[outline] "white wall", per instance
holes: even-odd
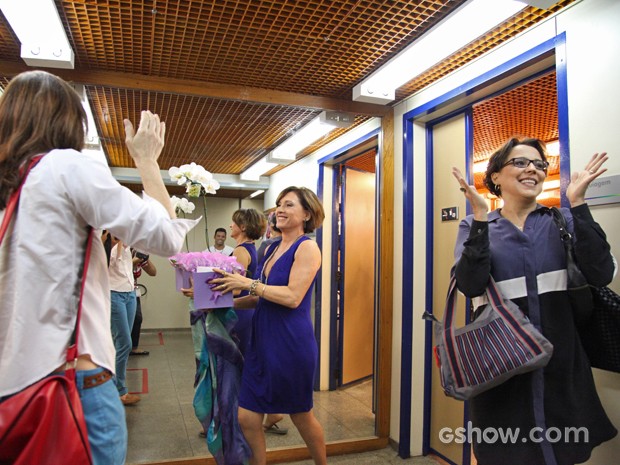
[[[617,85],[620,80],[620,64],[618,60],[620,48],[620,2],[612,0],[586,0],[558,18],[558,30],[567,30],[567,58],[571,169],[582,169],[594,152],[608,151],[610,159],[606,164],[608,171],[605,175],[620,175],[620,143],[617,130],[620,119],[620,92]],[[595,369],[594,373],[598,391],[606,411],[616,427],[620,429],[620,375]],[[614,257],[620,257],[620,237],[617,233],[620,222],[620,204],[592,207],[592,214],[606,232]],[[620,454],[620,436],[595,449],[587,465],[606,465],[618,462]],[[620,276],[616,277],[611,287],[620,294]]]
[[[188,299],[176,291],[174,270],[165,257],[158,257],[152,256],[152,260],[157,268],[157,275],[151,278],[144,271],[138,281],[147,287],[147,295],[142,299],[143,320],[142,329],[189,328],[188,309]],[[222,227],[226,229],[229,234],[232,215],[238,208],[253,208],[259,211],[263,212],[263,200],[244,200],[229,198],[206,197],[207,217],[210,245],[212,245],[215,229]],[[193,201],[196,205],[196,209],[189,217],[194,218],[203,217],[202,221],[187,235],[187,250],[184,245],[184,251],[203,251],[206,247],[205,226],[203,202],[204,197]],[[226,244],[235,247],[235,241],[228,235]]]

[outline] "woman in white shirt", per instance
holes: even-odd
[[[115,354],[110,327],[110,294],[106,255],[99,235],[104,228],[120,239],[148,253],[168,256],[180,251],[186,233],[195,225],[195,221],[176,219],[161,177],[157,160],[164,144],[165,126],[156,115],[143,110],[137,133],[130,121],[125,120],[126,145],[141,176],[146,196],[140,198],[114,180],[106,164],[80,152],[83,148],[86,117],[79,98],[71,86],[61,79],[44,71],[28,71],[13,78],[0,98],[0,215],[3,219],[8,199],[21,180],[20,169],[36,154],[46,154],[31,171],[22,189],[19,206],[0,249],[0,400],[16,393],[53,372],[64,370],[66,349],[75,324],[81,271],[89,225],[95,230],[83,299],[77,377],[94,464],[124,464],[127,442],[127,433],[123,408],[116,388],[109,378],[115,368]]]
[[[125,405],[131,405],[141,401],[140,396],[128,392],[126,381],[126,368],[132,346],[131,333],[137,309],[137,300],[134,283],[133,268],[133,259],[130,247],[117,238],[113,236],[109,270],[111,297],[111,323],[112,335],[116,353],[116,359],[115,382],[121,401]]]

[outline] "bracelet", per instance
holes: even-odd
[[[249,295],[256,296],[256,288],[260,282],[260,280],[253,280],[251,284],[249,290]]]
[[[264,299],[266,288],[266,284],[263,283],[262,292],[261,298],[262,296]]]

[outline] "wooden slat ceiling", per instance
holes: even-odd
[[[193,161],[216,173],[238,174],[261,158],[293,132],[318,115],[322,109],[342,109],[356,114],[354,127],[386,111],[385,107],[351,101],[353,87],[461,5],[465,0],[421,0],[417,1],[373,0],[215,0],[55,0],[75,55],[75,70],[46,69],[67,79],[84,84],[88,98],[94,111],[103,149],[112,167],[132,167],[133,163],[124,146],[123,117],[138,121],[140,110],[147,109],[159,113],[168,126],[166,146],[160,160],[162,169]],[[546,10],[529,7],[494,30],[399,89],[395,103],[470,61],[541,20],[571,4],[574,0],[562,0]],[[0,12],[0,87],[4,87],[12,75],[28,68],[21,61],[19,42]],[[350,129],[340,129],[318,141],[297,156],[298,160]],[[244,191],[228,191],[227,195],[245,196]],[[513,102],[506,101],[501,105],[520,105],[517,97]]]

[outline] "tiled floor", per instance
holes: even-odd
[[[141,348],[150,351],[150,356],[130,356],[127,377],[130,392],[149,391],[142,394],[142,401],[134,406],[126,406],[127,422],[129,431],[128,464],[137,464],[142,462],[209,455],[205,440],[198,437],[200,426],[194,415],[192,404],[195,366],[190,331],[167,331],[163,333],[144,333],[141,338]],[[360,384],[336,391],[315,393],[315,414],[324,428],[326,440],[331,441],[374,436],[374,416],[371,410],[371,385],[369,380]],[[421,465],[434,462],[411,462],[398,459],[394,450],[387,449],[363,455],[369,458],[355,458],[357,454],[329,459],[330,463],[363,465],[369,464],[413,463]],[[287,435],[267,435],[268,447],[278,447],[303,444],[298,432],[292,425],[289,418],[285,418],[279,425],[290,428]],[[304,465],[311,462],[296,462]]]
[[[381,450],[356,454],[350,454],[332,457],[328,457],[328,464],[331,465],[438,465],[441,463],[429,457],[413,457],[406,459],[399,458],[396,452],[389,447]],[[314,465],[313,461],[298,461],[286,465]]]

